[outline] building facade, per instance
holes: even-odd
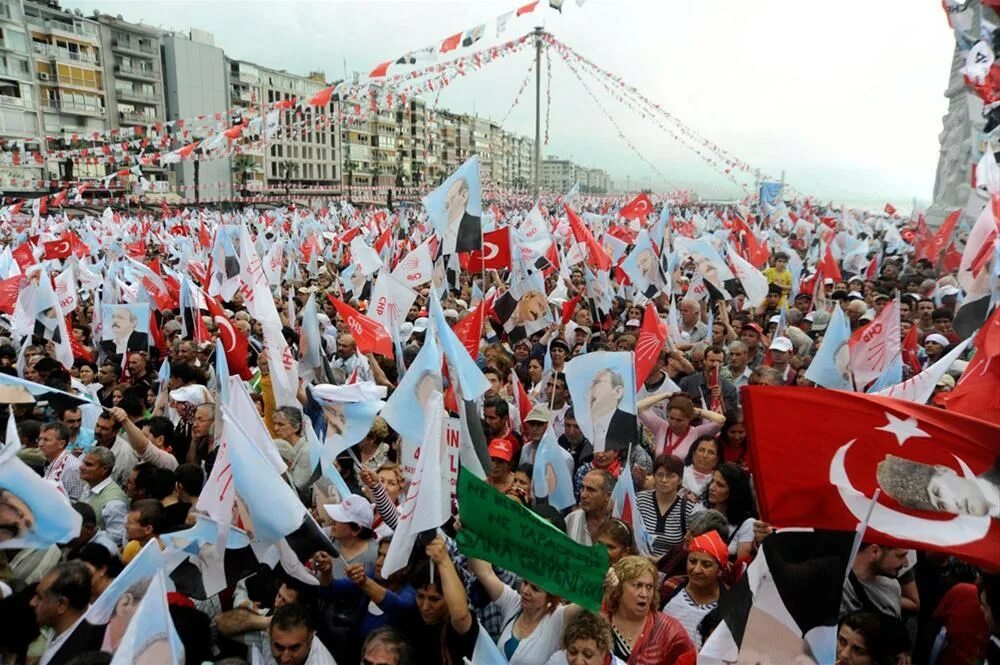
[[[189,34],[172,33],[162,36],[162,48],[167,120],[185,120],[186,137],[182,136],[172,148],[195,141],[201,141],[216,133],[218,122],[215,115],[227,113],[229,99],[224,54],[221,48],[215,46],[213,35],[192,29]],[[232,197],[232,180],[231,161],[228,157],[205,160],[186,160],[174,165],[173,184],[182,197],[201,201]],[[203,122],[190,122],[200,116],[206,116]]]

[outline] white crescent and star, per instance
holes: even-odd
[[[871,497],[856,489],[851,482],[845,468],[846,454],[857,439],[852,439],[837,450],[831,462],[829,476],[830,483],[836,487],[845,506],[859,522],[863,522],[870,507],[872,511],[868,523],[868,527],[895,538],[917,542],[932,543],[940,547],[957,547],[982,540],[988,534],[991,519],[988,515],[977,517],[966,515],[957,515],[948,520],[927,519],[901,512],[877,503],[873,506]],[[974,479],[975,475],[963,460],[954,455],[964,478]]]

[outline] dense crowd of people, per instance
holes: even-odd
[[[811,371],[829,325],[843,316],[853,333],[898,301],[900,339],[908,355],[899,382],[935,364],[960,341],[952,325],[963,289],[941,262],[914,258],[912,244],[894,242],[918,222],[885,216],[864,224],[868,252],[838,251],[839,276],[815,275],[823,259],[820,214],[800,232],[807,213],[770,215],[765,233],[773,250],[758,264],[769,285],[759,304],[750,304],[744,287],[714,276],[724,267],[695,252],[669,251],[672,238],[735,237],[732,220],[748,211],[729,206],[675,206],[667,229],[615,215],[621,203],[595,199],[578,204],[589,215],[603,219],[605,250],[614,263],[604,290],[570,234],[559,236],[562,210],[553,204],[543,217],[557,231],[549,262],[528,266],[545,284],[541,312],[527,315],[518,328],[489,308],[477,336],[475,362],[491,385],[475,404],[489,455],[485,481],[582,545],[606,546],[609,562],[600,612],[588,610],[490,562],[466,556],[455,541],[463,526],[457,518],[417,539],[406,566],[387,575],[382,571],[413,473],[400,435],[381,417],[333,462],[343,486],[319,468],[310,440],[327,428],[313,388],[372,383],[392,394],[434,330],[431,290],[437,291],[446,323],[456,328],[515,286],[517,266],[473,272],[439,260],[443,280],[421,285],[392,332],[395,355],[372,353],[332,299],[371,315],[376,276],[360,274],[355,237],[375,248],[382,228],[391,228],[390,263],[422,241],[419,214],[378,209],[176,212],[156,219],[109,212],[101,219],[50,220],[52,237],[73,230],[90,251],[56,260],[43,255],[43,236],[20,279],[25,283],[74,270],[75,308],[65,312],[74,355],[69,367],[57,357],[59,341],[23,301],[8,306],[0,348],[0,400],[11,415],[6,442],[20,441],[17,457],[68,497],[83,526],[69,542],[0,549],[0,651],[4,662],[73,665],[112,662],[142,595],[120,596],[115,609],[125,622],[94,625],[84,615],[146,547],[197,525],[208,480],[223,448],[220,406],[226,399],[217,341],[231,328],[247,339],[245,385],[269,438],[257,442],[281,458],[286,480],[336,549],[296,550],[298,566],[261,561],[238,580],[227,574],[223,590],[200,598],[177,587],[165,599],[187,663],[235,663],[407,665],[508,662],[513,665],[665,665],[700,662],[697,654],[720,621],[720,606],[775,529],[761,518],[753,473],[754,444],[742,412],[741,387],[760,385],[819,391]],[[1000,578],[945,555],[884,546],[864,540],[845,580],[834,649],[837,665],[1000,664]],[[165,277],[188,273],[193,256],[175,246],[228,224],[249,227],[262,257],[274,243],[288,243],[272,294],[290,356],[298,363],[307,353],[303,325],[312,301],[321,334],[321,362],[300,373],[299,405],[278,404],[271,347],[241,288],[217,299],[223,316],[183,301],[170,310],[153,305],[151,326],[101,314],[108,303],[149,303],[143,278],[112,270],[143,241],[141,262]],[[593,445],[578,418],[590,405],[571,394],[565,367],[575,358],[604,351],[640,353],[651,315],[667,330],[635,395],[635,446]],[[559,511],[538,491],[536,456],[548,434],[558,442],[572,487],[572,505]],[[640,227],[656,245],[660,285],[641,293],[619,267],[638,242]],[[25,509],[0,482],[0,545],[17,537]],[[973,351],[970,347],[940,374],[929,403],[954,389]],[[491,207],[492,224],[518,227],[528,220],[528,208],[511,199]],[[9,223],[4,265],[13,276],[11,255],[32,233]],[[637,491],[631,517],[615,505],[616,485],[629,481]],[[327,233],[325,250],[301,241],[308,227]],[[17,335],[24,312],[37,323],[29,336]],[[858,236],[861,215],[835,231]],[[411,234],[398,233],[407,214]]]

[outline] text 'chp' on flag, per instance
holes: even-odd
[[[762,518],[774,525],[852,531],[872,508],[865,541],[886,545],[932,550],[951,554],[990,569],[1000,568],[996,553],[1000,548],[1000,458],[995,443],[1000,440],[1000,428],[984,421],[903,400],[830,390],[799,391],[785,387],[743,387],[743,398],[749,435],[755,443],[753,466]],[[799,433],[793,445],[788,442],[789,428]],[[877,502],[871,503],[876,490],[882,490]],[[786,413],[784,418],[774,419],[773,413]]]

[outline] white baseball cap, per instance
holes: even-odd
[[[413,326],[412,333],[421,333],[425,332],[428,326],[428,317],[419,317],[413,322]]]
[[[354,523],[366,528],[371,528],[373,520],[373,510],[370,502],[360,495],[350,494],[340,504],[324,504],[323,508],[330,518],[340,523]]]
[[[782,336],[778,336],[773,339],[769,347],[770,349],[783,352],[791,352],[794,348],[793,344],[789,338]]]

